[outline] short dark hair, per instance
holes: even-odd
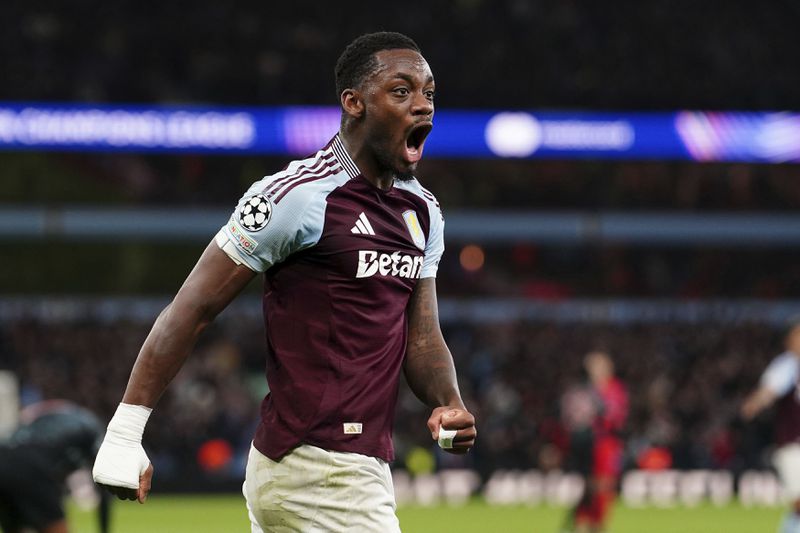
[[[374,54],[383,50],[408,49],[420,52],[418,45],[408,36],[395,32],[376,32],[362,35],[351,42],[344,50],[338,59],[335,68],[335,81],[338,100],[345,89],[357,87],[379,66]]]

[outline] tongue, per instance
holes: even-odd
[[[406,154],[408,159],[411,163],[415,163],[421,160],[422,156],[422,152],[421,147],[406,146]]]

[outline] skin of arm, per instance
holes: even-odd
[[[145,341],[136,360],[122,401],[127,404],[140,405],[152,408],[188,357],[200,334],[249,282],[257,273],[243,265],[237,265],[212,241],[207,247],[171,303],[162,311]]]
[[[474,444],[477,433],[474,416],[464,406],[458,387],[456,373],[452,357],[444,339],[439,325],[435,278],[422,278],[417,284],[408,303],[408,338],[404,369],[407,382],[416,396],[433,410],[427,424],[434,440],[438,439],[439,427],[459,430],[453,442],[453,448],[445,451],[458,454],[466,453]]]
[[[748,395],[742,404],[741,409],[741,416],[746,421],[752,420],[756,416],[762,411],[772,405],[777,399],[777,395],[772,389],[761,386]]]
[[[207,247],[171,303],[161,312],[138,354],[122,400],[126,404],[154,407],[166,388],[188,357],[200,334],[249,282],[257,273],[243,265],[238,265],[212,241]],[[152,463],[140,477],[138,490],[106,486],[109,491],[121,499],[134,500],[144,503],[151,487],[153,468]]]

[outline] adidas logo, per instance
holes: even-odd
[[[376,235],[371,225],[364,212],[361,212],[356,221],[355,226],[351,228],[351,233],[355,234],[368,235]]]

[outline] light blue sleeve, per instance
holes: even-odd
[[[245,264],[256,272],[263,272],[286,259],[292,254],[316,244],[322,233],[326,203],[319,187],[296,187],[276,204],[262,192],[275,177],[271,176],[255,183],[242,197],[227,223],[220,231],[217,237],[217,244],[236,262]]]
[[[768,366],[762,375],[760,385],[772,391],[778,396],[782,396],[786,394],[794,387],[798,385],[798,377],[800,373],[800,361],[795,355],[790,352],[785,352],[773,360]]]
[[[424,262],[420,274],[420,278],[436,277],[440,260],[444,251],[444,240],[443,236],[444,226],[444,219],[440,208],[436,203],[428,201],[430,223],[429,234],[424,252]]]

